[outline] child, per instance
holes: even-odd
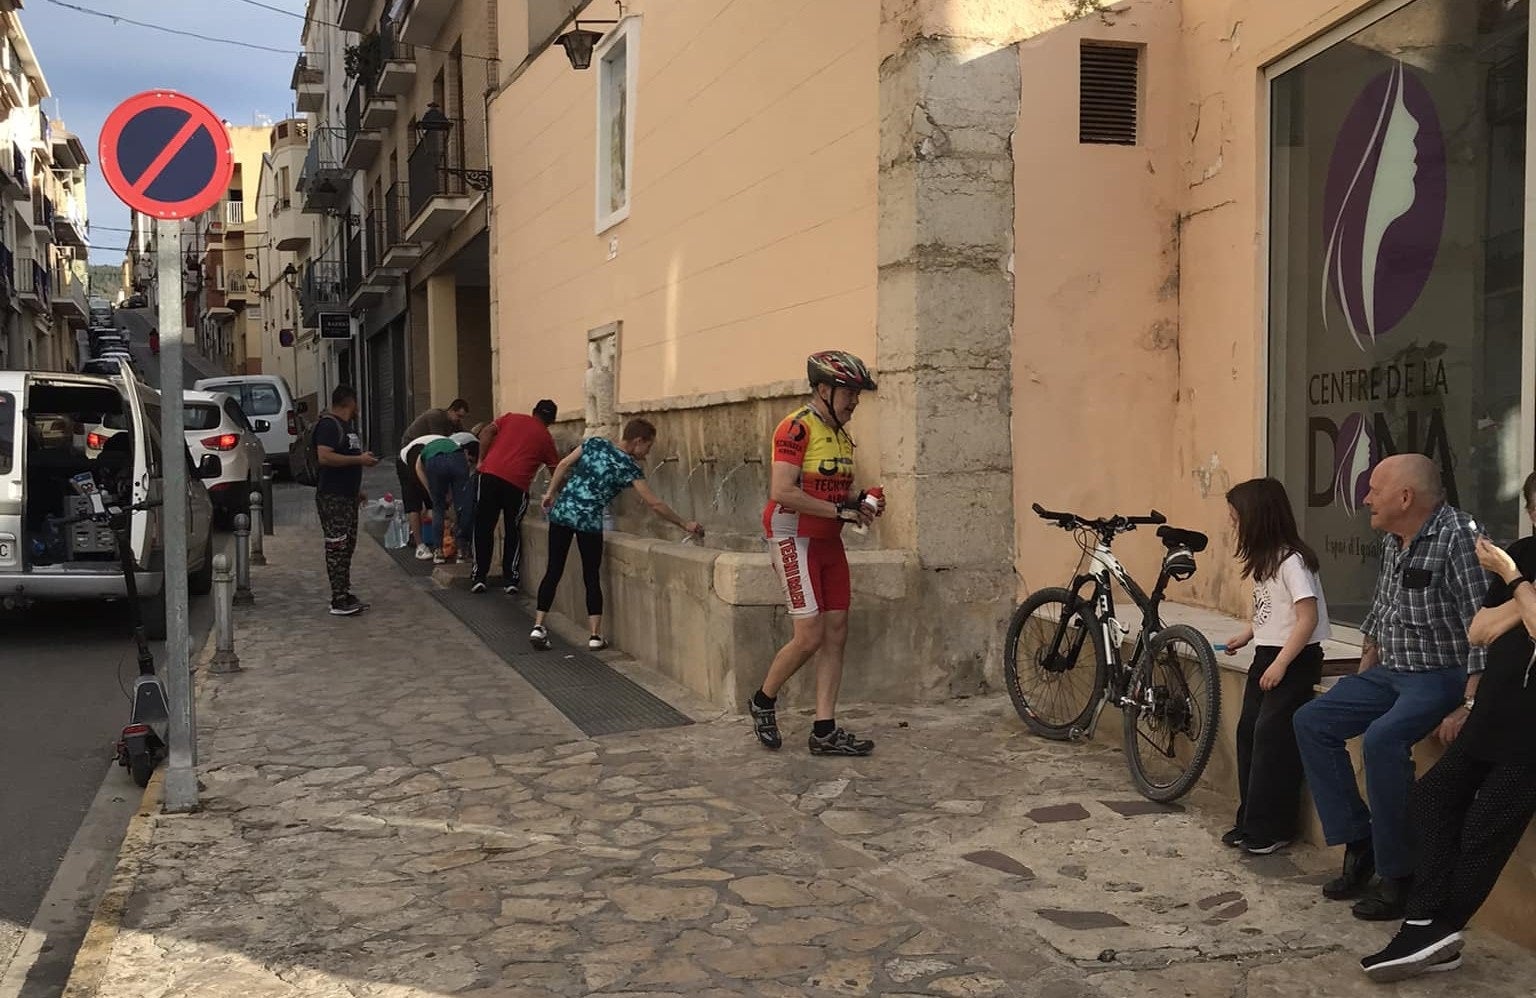
[[[1223,843],[1255,855],[1268,855],[1287,845],[1295,837],[1303,770],[1291,721],[1297,710],[1311,699],[1322,668],[1321,642],[1330,637],[1328,610],[1317,572],[1320,563],[1315,553],[1300,537],[1286,490],[1277,479],[1265,478],[1242,482],[1226,494],[1245,577],[1254,580],[1252,625],[1226,643],[1226,654],[1231,655],[1251,641],[1255,647],[1236,735],[1240,800],[1235,826],[1222,837]]]

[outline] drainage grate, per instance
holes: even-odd
[[[517,603],[498,595],[469,593],[467,588],[434,589],[432,594],[486,644],[585,733],[592,736],[692,724],[691,719],[589,653],[565,645],[552,635],[553,648],[546,652],[533,651],[526,641],[533,619]]]

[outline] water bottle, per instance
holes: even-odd
[[[863,507],[873,515],[879,516],[883,497],[883,487],[875,486],[866,491],[863,501]],[[862,524],[855,524],[852,528],[858,535],[864,535],[868,533],[868,527]]]

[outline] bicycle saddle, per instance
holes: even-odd
[[[1200,532],[1167,526],[1160,526],[1157,531],[1157,535],[1169,550],[1183,548],[1195,553],[1203,551],[1208,543],[1208,536]]]

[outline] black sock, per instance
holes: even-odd
[[[752,697],[753,704],[760,709],[767,710],[775,709],[776,703],[776,698],[769,697],[760,689]]]
[[[1361,854],[1373,852],[1373,837],[1367,837],[1347,844],[1346,851],[1352,854]]]
[[[814,721],[813,726],[813,734],[817,737],[826,737],[832,734],[836,729],[836,724],[834,719],[829,719],[823,720],[819,719]]]

